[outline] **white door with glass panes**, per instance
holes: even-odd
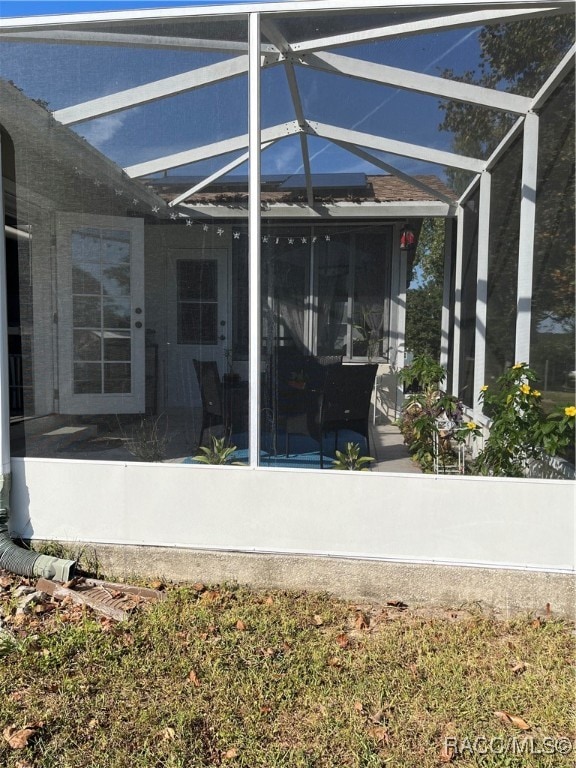
[[[199,407],[201,402],[194,360],[217,361],[220,376],[226,371],[226,354],[232,342],[228,325],[228,250],[224,248],[187,248],[183,249],[171,249],[168,253],[168,295],[167,308],[168,316],[167,375],[167,401],[169,407]]]
[[[57,288],[58,396],[60,413],[72,414],[106,414],[143,412],[145,405],[144,241],[143,220],[134,218],[64,214],[58,216],[57,239]]]

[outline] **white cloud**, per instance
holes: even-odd
[[[263,155],[262,164],[266,164],[267,172],[286,173],[293,173],[298,172],[298,168],[296,167],[301,160],[300,144],[288,140],[284,140],[268,150]]]
[[[97,119],[86,125],[82,126],[78,129],[78,133],[84,137],[88,142],[98,149],[102,149],[102,146],[114,138],[122,129],[127,116],[126,112],[121,114],[113,114]]]

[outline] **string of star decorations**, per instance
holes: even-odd
[[[95,178],[90,179],[89,174],[77,167],[73,168],[76,176],[84,178],[98,188],[102,186],[110,187],[110,194],[114,193],[115,197],[124,199],[128,204],[139,208],[144,207],[155,217],[164,218],[168,215],[170,220],[194,229],[201,228],[204,233],[211,233],[221,238],[231,229],[233,240],[239,240],[248,236],[247,229],[228,224],[224,226],[220,223],[209,222],[192,218],[187,210],[176,210],[165,203],[153,205],[136,197],[132,197],[122,189],[111,185],[110,181],[105,181]],[[269,247],[282,245],[293,246],[305,245],[309,243],[330,242],[332,238],[358,231],[358,227],[345,230],[340,227],[331,232],[323,232],[319,234],[302,233],[286,234],[261,234],[261,243]],[[381,226],[373,225],[373,231],[381,230]],[[286,222],[281,226],[287,226]]]

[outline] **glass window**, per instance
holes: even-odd
[[[319,452],[324,432],[320,427],[330,382],[345,368],[347,375],[359,377],[350,387],[358,392],[357,403],[364,403],[365,413],[344,429],[335,440],[356,440],[367,450],[366,436],[362,432],[366,424],[377,362],[384,362],[390,343],[390,304],[393,227],[383,225],[313,226],[296,222],[288,226],[265,227],[262,238],[262,319],[264,376],[262,433],[263,463],[268,466],[320,466]],[[326,448],[327,466],[333,461],[335,434]],[[337,386],[346,392],[345,377]]]
[[[218,323],[218,265],[216,261],[203,259],[199,261],[178,260],[177,265],[178,327],[178,344],[204,344],[213,345],[217,343]]]

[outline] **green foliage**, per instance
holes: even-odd
[[[420,282],[426,285],[432,284],[443,285],[444,274],[445,219],[440,218],[427,218],[422,221],[413,267],[419,267],[420,275]]]
[[[400,373],[400,379],[410,383],[415,390],[406,401],[399,424],[400,429],[413,457],[425,472],[433,471],[436,452],[440,464],[445,466],[451,463],[454,456],[452,441],[462,444],[478,437],[481,433],[476,423],[471,421],[464,423],[462,417],[462,405],[456,398],[441,391],[440,386],[445,377],[445,370],[431,356],[423,355],[418,357]]]
[[[566,454],[571,447],[571,454],[570,458],[574,463],[574,442],[576,406],[560,406],[547,416],[547,418],[539,423],[536,432],[536,438],[541,445],[546,453],[553,456]]]
[[[399,376],[401,381],[407,384],[415,386],[421,390],[438,389],[446,376],[444,368],[429,355],[424,354],[415,357],[411,363],[399,372]]]
[[[226,437],[219,438],[212,436],[212,442],[211,446],[200,446],[198,450],[202,452],[194,457],[195,462],[211,465],[222,465],[233,464],[237,465],[242,463],[232,461],[233,456],[237,450],[237,446],[231,445]]]
[[[332,469],[354,471],[367,471],[370,469],[366,465],[375,460],[374,458],[360,455],[360,447],[358,443],[347,442],[344,451],[336,451],[336,459],[332,465]]]
[[[22,641],[20,641],[15,637],[0,627],[0,659],[22,650]]]
[[[475,467],[479,474],[495,476],[520,477],[525,475],[528,462],[532,459],[543,459],[546,455],[554,456],[574,442],[575,406],[558,409],[547,418],[543,411],[540,392],[532,386],[537,378],[535,371],[524,363],[517,363],[502,374],[493,385],[483,387],[481,394],[486,414],[491,418],[490,434],[482,451],[476,459]]]
[[[483,27],[479,34],[479,41],[481,49],[481,64],[478,72],[465,72],[458,75],[451,70],[444,71],[443,76],[489,88],[501,88],[520,95],[534,95],[572,44],[574,37],[573,17],[568,14],[555,17],[532,19],[503,24],[493,24]],[[515,118],[512,114],[488,109],[480,109],[474,105],[451,101],[439,105],[445,115],[439,129],[453,133],[453,151],[475,157],[486,157],[496,146],[513,123]],[[453,187],[462,192],[470,179],[464,173],[456,171],[450,174]]]
[[[406,299],[406,348],[416,355],[428,355],[438,359],[440,351],[442,299],[443,295],[444,263],[444,243],[445,233],[444,220],[428,218],[423,220],[413,266],[413,274],[417,275],[417,282],[408,289]]]
[[[440,462],[445,465],[453,453],[450,439],[457,433],[463,442],[466,427],[460,429],[461,414],[458,403],[455,397],[444,394],[430,385],[409,397],[400,420],[400,429],[412,455],[424,472],[433,472],[435,454],[438,450]],[[450,422],[451,426],[448,430],[441,422]]]
[[[405,327],[406,341],[406,348],[416,355],[425,355],[438,359],[440,352],[441,330],[441,320],[443,289],[441,285],[430,283],[417,288],[408,289],[406,297],[406,323]]]

